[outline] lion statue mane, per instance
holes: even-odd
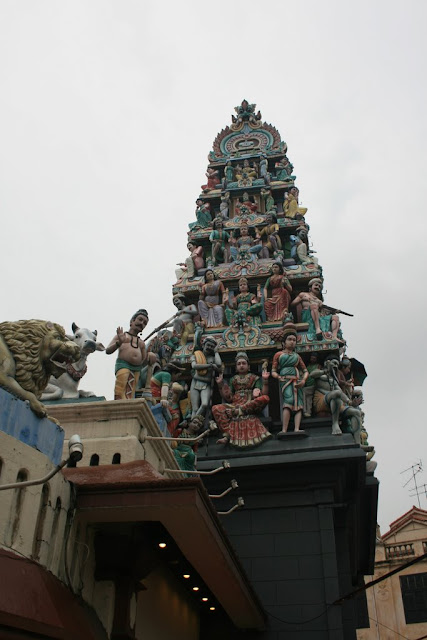
[[[67,363],[74,362],[80,357],[80,348],[66,337],[65,330],[60,325],[47,321],[33,319],[0,323],[0,385],[23,400],[28,400],[33,411],[40,417],[45,417],[46,409],[38,400],[46,386],[51,375],[57,377],[63,373],[66,367]]]

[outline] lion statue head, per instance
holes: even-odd
[[[31,408],[39,415],[47,415],[43,405],[37,400],[41,395],[47,384],[50,376],[59,377],[66,369],[66,365],[79,359],[80,355],[80,350],[78,346],[67,338],[64,329],[59,325],[48,321],[36,320],[22,320],[15,322],[6,322],[0,323],[0,384],[22,399],[29,400]]]

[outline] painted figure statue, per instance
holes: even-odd
[[[204,269],[205,265],[203,247],[196,245],[194,242],[190,241],[187,244],[187,248],[190,252],[190,256],[185,260],[185,263],[177,263],[181,268],[181,277],[183,272],[185,272],[189,280],[193,280],[197,275],[198,270]],[[176,277],[180,277],[178,273]]]
[[[295,329],[291,328],[285,330],[282,345],[282,351],[277,352],[273,358],[272,371],[272,377],[278,379],[282,398],[283,417],[282,420],[282,430],[277,437],[284,437],[288,430],[291,415],[294,414],[294,431],[297,432],[300,430],[303,408],[303,395],[302,390],[308,377],[308,372],[302,358],[296,353],[297,335]]]
[[[106,354],[109,355],[118,350],[118,356],[116,361],[115,370],[116,380],[114,392],[114,400],[127,399],[134,399],[141,369],[146,359],[146,350],[145,343],[139,336],[148,323],[148,312],[144,309],[140,309],[131,317],[129,330],[125,332],[122,327],[117,327],[117,332],[106,349]]]
[[[216,342],[214,338],[210,336],[206,336],[202,341],[202,348],[195,350],[191,358],[192,380],[190,390],[190,396],[192,408],[192,417],[200,414],[205,415],[210,403],[214,378],[215,374],[219,374],[222,369],[222,362],[220,356],[216,350]]]
[[[190,444],[183,442],[172,441],[171,446],[173,450],[174,456],[180,469],[184,471],[196,471],[197,455],[198,443]],[[197,415],[185,422],[183,427],[175,429],[173,435],[178,438],[183,439],[183,438],[194,439],[198,435],[204,424],[204,417],[201,415]],[[192,477],[192,473],[187,475],[183,477]]]
[[[196,217],[197,221],[189,224],[190,229],[197,228],[206,228],[210,226],[212,222],[212,216],[210,210],[210,203],[204,203],[203,200],[199,199],[196,202]]]
[[[238,284],[239,288],[239,293],[230,302],[228,294],[228,290],[226,290],[226,305],[225,313],[227,321],[230,326],[234,324],[238,316],[245,322],[251,324],[260,324],[261,320],[262,307],[260,285],[258,285],[256,295],[250,292],[248,286],[248,281],[246,277],[241,277]]]
[[[284,214],[286,218],[295,219],[299,219],[303,217],[307,212],[307,208],[300,207],[298,203],[299,191],[297,187],[292,187],[289,192],[285,193],[285,197],[283,207]]]
[[[338,340],[338,333],[340,325],[338,315],[331,312],[331,308],[324,306],[322,297],[323,281],[319,278],[313,278],[308,282],[309,292],[302,292],[292,301],[291,306],[295,306],[301,304],[302,309],[301,316],[301,321],[309,323],[309,335],[315,335],[318,341],[323,339],[323,332],[331,332],[333,338]]]
[[[212,258],[212,262],[214,265],[218,263],[226,263],[230,261],[229,256],[229,248],[230,234],[223,229],[223,219],[219,216],[213,220],[213,230],[209,237],[212,249],[211,252]]]
[[[264,202],[264,206],[265,210],[266,213],[272,210],[272,209],[275,204],[274,198],[272,195],[271,189],[262,188],[260,194],[261,198]]]
[[[245,159],[243,163],[243,167],[240,166],[236,168],[235,176],[237,181],[242,181],[249,180],[251,181],[257,177],[257,173],[255,168],[250,166],[249,160]],[[247,186],[249,185],[244,185]]]
[[[217,279],[216,275],[212,269],[207,269],[204,276],[204,283],[201,288],[200,298],[198,302],[198,308],[202,323],[209,328],[221,326],[224,324],[224,298],[225,290],[221,281]]]
[[[265,184],[269,184],[270,182],[270,175],[268,171],[268,161],[266,156],[262,154],[260,161],[260,178],[264,179]]]
[[[272,275],[267,280],[264,287],[264,307],[268,321],[276,321],[283,320],[288,313],[290,301],[290,295],[292,291],[292,287],[288,279],[284,274],[283,266],[279,262],[275,262],[272,266]],[[270,298],[268,295],[270,289]]]
[[[307,264],[318,264],[318,259],[312,256],[308,248],[308,235],[306,226],[303,225],[298,227],[296,231],[296,235],[291,235],[290,239],[293,244],[293,249],[291,249],[291,255],[296,261],[296,262],[304,265]]]
[[[340,435],[342,431],[339,424],[340,419],[347,421],[343,426],[344,431],[348,431],[352,434],[356,444],[360,444],[361,418],[361,411],[357,407],[350,405],[351,401],[348,396],[344,393],[340,387],[338,379],[338,373],[339,361],[338,357],[331,355],[326,358],[322,369],[313,371],[311,375],[315,380],[314,407],[317,414],[332,414],[332,435]]]
[[[275,217],[270,212],[266,214],[266,226],[262,227],[259,233],[263,243],[263,247],[260,256],[263,258],[268,258],[275,255],[278,251],[282,249],[282,243],[279,234],[279,226]]]
[[[175,332],[179,337],[179,341],[181,345],[185,345],[194,335],[195,328],[194,324],[194,320],[198,313],[197,307],[193,304],[186,305],[184,294],[175,294],[173,298],[173,303],[178,310],[178,311],[172,325]]]
[[[275,162],[276,176],[276,180],[283,181],[288,181],[292,178],[291,174],[293,169],[293,165],[291,164],[286,156],[282,160]]]
[[[236,216],[247,216],[257,211],[257,205],[251,201],[249,196],[247,192],[244,192],[242,198],[237,201],[235,205],[235,212]]]
[[[242,254],[249,254],[252,261],[258,256],[262,250],[262,245],[260,237],[258,236],[254,238],[249,234],[249,227],[244,223],[240,228],[240,235],[235,242],[230,248],[231,258],[234,261],[238,260]]]
[[[150,388],[152,397],[155,404],[159,403],[164,407],[168,407],[169,403],[168,398],[172,383],[176,381],[180,373],[186,370],[179,365],[179,361],[170,360],[162,369],[155,372],[152,376],[150,382]]]
[[[216,189],[217,185],[220,184],[219,171],[216,169],[212,167],[208,167],[207,172],[206,170],[207,183],[206,185],[202,185],[202,190],[205,191]]]
[[[228,161],[225,168],[224,172],[225,182],[225,186],[230,183],[234,181],[234,169],[232,165],[231,161]]]
[[[220,210],[220,216],[225,220],[229,218],[230,198],[230,193],[231,192],[227,191],[225,193],[221,195]]]
[[[216,379],[220,392],[225,404],[215,405],[211,408],[215,422],[222,432],[223,436],[217,442],[221,444],[230,444],[236,447],[243,448],[258,445],[271,437],[271,433],[265,428],[258,416],[269,402],[268,387],[269,374],[267,370],[263,371],[262,379],[249,371],[249,358],[245,352],[239,352],[236,356],[236,375],[231,378],[229,385],[225,384],[221,373]]]

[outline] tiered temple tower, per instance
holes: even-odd
[[[212,436],[198,450],[198,470],[208,469],[225,457],[230,461],[246,506],[223,521],[265,609],[268,620],[265,633],[255,636],[270,639],[289,638],[356,638],[357,614],[356,600],[351,598],[340,604],[333,604],[360,585],[363,576],[373,570],[378,483],[372,474],[376,464],[368,461],[373,454],[367,444],[360,404],[360,386],[365,375],[359,362],[346,358],[346,343],[340,329],[339,310],[327,306],[322,297],[322,267],[310,251],[307,209],[300,206],[292,162],[287,158],[287,146],[274,126],[263,122],[259,111],[245,100],[235,110],[231,125],[218,133],[208,158],[207,179],[196,202],[196,219],[189,223],[188,257],[173,288],[174,302],[183,312],[177,322],[173,358],[188,366],[208,335],[214,339],[223,364],[223,371],[210,386],[215,419],[225,415],[229,430],[217,419],[221,433]],[[237,360],[246,358],[239,381],[271,372],[274,356],[283,348],[294,357],[290,370],[276,359],[273,376],[264,375],[262,387],[232,385]],[[252,417],[236,396],[247,394],[246,403],[264,396],[268,385],[268,402],[259,401]],[[211,494],[224,490],[224,479],[213,475],[205,483]],[[205,629],[205,639],[225,630],[223,624]],[[327,394],[327,390],[343,394],[336,405]],[[305,381],[304,402],[295,382]],[[229,412],[214,409],[227,401]],[[258,431],[252,420],[260,421],[265,432]],[[291,334],[296,338],[291,346],[285,340]],[[290,422],[284,428],[285,414]],[[223,391],[228,381],[229,393]]]

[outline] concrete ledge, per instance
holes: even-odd
[[[58,464],[61,460],[63,446],[65,434],[62,428],[47,418],[38,418],[30,408],[28,403],[14,396],[2,388],[0,388],[0,430],[46,455],[54,464]]]

